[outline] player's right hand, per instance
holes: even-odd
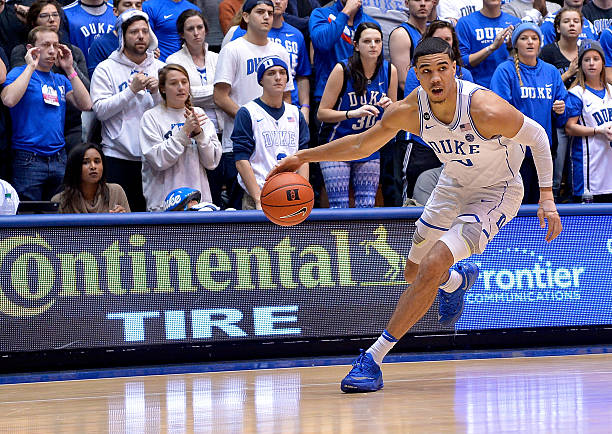
[[[267,176],[266,180],[279,173],[286,172],[296,172],[303,164],[297,154],[293,154],[295,155],[288,156],[279,161],[273,168]]]
[[[35,68],[37,67],[40,57],[40,48],[38,47],[33,47],[26,51],[25,60],[27,65],[32,66]]]

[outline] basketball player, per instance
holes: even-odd
[[[552,241],[562,230],[552,193],[552,162],[547,135],[543,128],[492,92],[470,82],[454,79],[456,65],[453,49],[440,38],[425,38],[416,48],[413,61],[421,85],[403,100],[390,106],[379,123],[361,134],[347,136],[323,146],[302,151],[281,161],[269,176],[282,171],[291,171],[305,163],[326,160],[340,161],[365,157],[378,149],[402,129],[422,137],[445,165],[441,176],[417,223],[404,274],[406,281],[413,285],[402,294],[388,325],[376,342],[354,362],[353,368],[340,384],[344,392],[367,392],[383,388],[381,364],[384,357],[397,341],[429,310],[435,299],[438,286],[440,297],[440,324],[447,326],[454,324],[462,313],[465,292],[473,285],[478,275],[478,267],[472,263],[454,264],[475,254],[480,254],[494,235],[518,213],[523,193],[523,187],[519,171],[525,152],[525,145],[530,146],[537,169],[540,188],[540,200],[537,214],[542,228],[548,223],[547,242]]]

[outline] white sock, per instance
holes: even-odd
[[[383,359],[386,355],[393,347],[397,342],[399,340],[394,337],[385,329],[381,335],[377,340],[366,352],[371,354],[375,362],[380,366]]]
[[[451,293],[458,289],[461,284],[463,280],[462,276],[455,270],[451,268],[450,273],[449,279],[439,287],[446,292]]]

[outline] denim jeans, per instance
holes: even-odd
[[[14,150],[13,163],[13,186],[17,192],[21,201],[33,201],[48,200],[59,191],[63,181],[66,165],[66,149],[62,149],[55,154],[48,156],[40,155],[33,152],[20,150]]]

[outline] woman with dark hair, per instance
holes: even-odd
[[[45,27],[54,31],[58,34],[60,42],[67,46],[72,53],[74,64],[74,69],[87,90],[89,90],[90,84],[85,57],[82,51],[77,47],[69,43],[67,37],[63,37],[61,30],[61,19],[63,15],[60,4],[53,0],[38,0],[32,4],[27,13],[26,20],[27,26],[29,31],[36,27],[41,26]],[[81,111],[69,103],[66,108],[66,112],[64,126],[64,133],[66,144],[66,150],[69,151],[74,146],[82,142],[82,130]],[[25,57],[27,50],[26,44],[16,45],[12,52],[10,60],[11,69],[25,64]],[[51,69],[53,73],[65,75],[64,69],[56,66]]]
[[[189,77],[186,69],[177,64],[168,64],[159,70],[158,76],[160,93],[164,102],[144,113],[140,123],[140,144],[143,157],[142,172],[143,191],[146,201],[148,211],[163,211],[166,195],[171,191],[181,187],[189,187],[200,191],[202,200],[206,202],[211,202],[210,189],[205,169],[213,169],[218,165],[222,150],[214,126],[202,109],[191,105]]]
[[[218,57],[217,53],[209,51],[206,36],[209,28],[207,21],[201,12],[193,9],[189,9],[181,13],[177,20],[177,30],[182,42],[182,46],[180,50],[168,56],[166,62],[180,65],[188,72],[191,91],[192,104],[203,109],[214,126],[217,133],[221,133],[222,127],[218,124],[222,117],[220,111],[213,101],[214,79]]]
[[[51,201],[59,203],[59,213],[81,213],[130,212],[128,201],[124,191],[121,186],[117,184],[107,183],[104,170],[105,164],[105,156],[100,146],[93,143],[84,143],[74,147],[68,155],[64,180],[64,191],[54,196]]]
[[[540,54],[541,59],[557,68],[565,85],[569,89],[574,81],[578,70],[578,43],[583,27],[584,19],[580,10],[568,7],[563,7],[554,18],[554,29],[556,36],[555,41],[544,46]],[[572,184],[570,170],[563,170],[569,166],[568,137],[565,133],[564,127],[558,127],[556,131],[557,144],[556,150],[553,154],[554,161],[553,190],[555,197],[559,197],[564,171],[567,172],[567,186]],[[571,196],[571,192],[566,187],[564,197]]]
[[[582,40],[578,57],[579,68],[576,79],[570,90],[568,118],[565,128],[567,135],[575,137],[572,144],[573,178],[573,194],[587,203],[593,202],[608,203],[612,202],[612,148],[612,120],[609,115],[612,108],[612,86],[606,82],[605,65],[606,61],[603,49],[598,41]]]
[[[396,100],[398,81],[396,67],[382,58],[382,31],[377,24],[370,22],[362,22],[356,29],[353,40],[354,49],[353,54],[349,59],[336,64],[329,77],[322,96],[317,116],[323,122],[319,134],[319,143],[325,143],[347,135],[360,133],[372,127],[382,116],[384,109]],[[373,207],[378,187],[380,172],[380,158],[378,151],[368,157],[359,160],[344,162],[321,162],[320,166],[324,177],[330,208],[349,208],[349,184],[352,184],[355,195],[355,207]]]

